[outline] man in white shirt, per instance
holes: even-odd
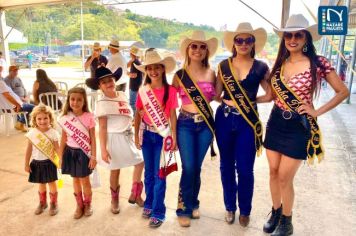
[[[16,112],[20,112],[22,111],[27,112],[27,116],[31,113],[34,107],[34,105],[26,103],[23,102],[12,90],[3,80],[0,80],[0,109],[4,110],[5,112],[9,110],[15,110]],[[28,131],[25,125],[25,116],[21,115],[17,117],[17,121],[15,125],[15,128],[24,132]]]
[[[106,67],[113,73],[119,68],[122,68],[123,74],[123,75],[126,74],[127,68],[127,63],[125,59],[121,53],[119,52],[119,48],[120,48],[118,40],[112,39],[108,47],[109,51],[110,51],[111,55],[108,60]],[[125,91],[126,85],[127,84],[122,84],[118,86],[117,85],[117,90],[124,91]]]

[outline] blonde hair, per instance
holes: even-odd
[[[72,111],[72,108],[70,106],[70,98],[71,94],[76,93],[82,94],[84,100],[83,109],[82,107],[83,112],[89,112],[87,97],[85,89],[81,87],[73,87],[75,88],[71,88],[68,92],[65,104],[63,110],[62,115],[67,115],[68,113],[68,112]]]
[[[36,118],[38,114],[43,113],[49,116],[50,121],[50,125],[53,129],[55,125],[55,117],[54,112],[52,108],[48,106],[43,104],[38,104],[40,105],[35,106],[33,110],[30,115],[30,122],[32,127],[38,127],[37,123],[36,122]]]

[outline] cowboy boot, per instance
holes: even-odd
[[[90,194],[88,195],[84,194],[84,215],[86,216],[90,216],[94,213],[93,212],[91,205],[92,198],[92,194]]]
[[[46,192],[38,192],[39,196],[39,204],[35,212],[36,216],[37,215],[41,214],[44,210],[45,209],[46,209],[48,205],[47,206]]]
[[[131,195],[130,196],[128,201],[130,202],[128,203],[135,204],[135,203],[137,204],[141,207],[143,207],[144,203],[144,202],[141,196],[143,188],[143,183],[141,182],[134,182],[132,185]]]
[[[58,206],[57,202],[58,192],[52,193],[50,191],[50,204],[49,215],[52,216],[56,215],[58,212]]]
[[[286,216],[282,214],[280,221],[277,227],[271,235],[272,236],[285,236],[292,235],[293,233],[292,216]]]
[[[282,212],[282,206],[276,210],[272,207],[271,215],[267,222],[265,223],[263,227],[263,231],[266,233],[272,233],[276,228],[280,220],[280,219]]]
[[[77,207],[73,216],[75,220],[76,219],[80,219],[82,217],[84,208],[82,192],[78,192],[80,193],[74,193],[75,199],[76,197]]]
[[[110,187],[111,193],[111,212],[114,214],[118,214],[120,212],[119,205],[119,192],[120,186],[117,186],[116,190],[115,190]]]

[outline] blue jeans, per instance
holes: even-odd
[[[26,118],[29,125],[30,122],[29,121],[29,116],[32,111],[34,107],[34,105],[32,104],[27,103],[23,103],[21,109],[22,112],[27,112]],[[18,115],[17,117],[17,121],[21,123],[25,124],[25,116],[23,115]]]
[[[220,153],[220,165],[221,177],[223,188],[224,198],[224,202],[226,210],[235,212],[237,208],[236,205],[236,195],[237,193],[240,212],[240,215],[249,216],[251,211],[254,183],[254,176],[253,171],[256,152],[255,145],[255,138],[253,129],[245,120],[241,115],[237,115],[230,112],[225,118],[222,104],[217,108],[215,124],[216,124],[216,135],[217,143]]]
[[[129,102],[134,114],[136,113],[136,103],[138,91],[134,91],[130,89],[129,92]]]
[[[161,151],[163,143],[163,138],[158,134],[144,129],[143,136],[142,151],[144,159],[145,166],[144,179],[146,198],[144,205],[144,208],[152,211],[151,216],[159,219],[163,221],[165,217],[166,208],[164,203],[166,187],[166,180],[159,178],[160,156]]]
[[[182,173],[180,181],[178,201],[178,206],[176,212],[177,216],[186,216],[191,217],[193,209],[199,209],[199,202],[198,198],[201,182],[200,176],[202,163],[213,137],[213,135],[210,129],[205,122],[194,123],[194,119],[188,117],[181,113],[178,118],[177,127],[177,142],[182,163]]]

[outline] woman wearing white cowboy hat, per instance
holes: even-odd
[[[161,124],[162,119],[171,126],[172,145],[168,148],[173,151],[176,149],[176,114],[175,110],[178,106],[176,89],[167,83],[166,74],[171,72],[175,69],[176,63],[175,59],[170,56],[162,58],[156,50],[151,50],[146,52],[145,61],[140,65],[133,65],[139,70],[145,74],[145,79],[144,86],[140,88],[137,98],[136,107],[137,110],[135,118],[135,144],[138,149],[142,149],[143,156],[145,164],[144,180],[146,196],[142,217],[146,218],[150,218],[149,227],[159,227],[165,219],[166,208],[164,202],[166,187],[166,179],[159,176],[160,168],[160,161],[163,144],[162,127],[164,132],[169,127]],[[159,104],[159,106],[152,107],[147,103],[148,99],[146,95],[150,92],[151,104]],[[139,131],[142,120],[144,128],[141,141],[139,135]],[[152,112],[158,115],[152,117]]]
[[[176,72],[173,82],[173,86],[177,88],[182,104],[177,123],[177,141],[182,163],[182,172],[179,189],[178,204],[176,213],[181,226],[186,227],[190,226],[190,218],[199,219],[199,202],[198,198],[201,182],[200,177],[201,167],[206,153],[213,138],[214,126],[213,113],[209,104],[213,99],[215,95],[215,85],[216,79],[215,72],[209,66],[209,58],[215,54],[218,46],[218,40],[215,38],[206,39],[204,31],[194,31],[191,37],[187,37],[183,38],[180,44],[180,50],[181,54],[185,59],[184,67]],[[209,121],[202,116],[204,110],[209,111],[206,116],[211,118]],[[202,101],[200,98],[204,99],[204,105],[200,110],[198,100]],[[193,94],[188,91],[191,86],[195,87],[196,94]]]
[[[293,233],[292,216],[292,211],[294,199],[293,179],[302,161],[307,159],[312,160],[317,157],[321,160],[323,153],[321,145],[321,134],[316,121],[317,117],[332,109],[344,100],[349,95],[346,87],[338,77],[333,68],[325,57],[316,55],[316,51],[312,41],[320,38],[317,32],[317,24],[311,26],[303,15],[299,14],[290,16],[286,23],[286,27],[281,29],[274,29],[281,39],[278,54],[270,76],[272,92],[275,104],[271,113],[267,126],[264,144],[270,168],[270,188],[273,204],[271,217],[265,224],[263,228],[264,232],[274,235],[289,235]],[[335,91],[335,96],[328,102],[316,110],[313,105],[313,94],[317,94],[320,90],[321,78],[325,78]],[[264,97],[260,102],[270,100]]]
[[[226,210],[225,220],[228,224],[232,224],[235,220],[236,202],[236,196],[238,197],[239,209],[239,222],[241,226],[245,227],[249,224],[252,205],[254,182],[253,168],[256,154],[261,152],[262,137],[262,128],[258,116],[256,101],[256,97],[258,90],[260,84],[265,90],[268,85],[267,79],[269,74],[269,68],[264,62],[254,59],[255,54],[261,51],[266,41],[267,35],[266,31],[262,28],[253,29],[250,23],[245,22],[239,24],[236,30],[232,32],[228,31],[224,33],[224,46],[233,53],[232,57],[225,60],[220,63],[218,68],[217,93],[218,98],[224,91],[222,104],[217,108],[215,122],[216,128],[215,132],[218,146],[220,153],[220,167],[224,196],[224,202]]]

